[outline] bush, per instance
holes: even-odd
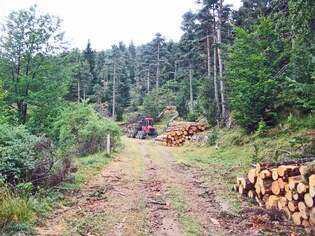
[[[9,182],[14,183],[18,181],[24,181],[30,179],[33,170],[34,170],[36,163],[37,155],[35,150],[35,146],[38,142],[39,138],[31,134],[26,130],[24,126],[15,127],[7,125],[0,125],[0,174],[5,180]]]
[[[218,133],[216,129],[213,130],[213,131],[208,134],[208,140],[207,144],[211,146],[215,145],[217,141],[219,138],[219,137]]]
[[[79,134],[80,152],[81,155],[90,154],[105,150],[107,141],[107,135],[110,134],[111,140],[111,147],[116,147],[120,140],[120,129],[116,123],[108,119],[96,118],[92,118],[88,122],[84,128],[80,130]]]
[[[63,149],[66,149],[78,143],[79,143],[79,131],[85,127],[89,120],[97,117],[96,113],[91,106],[84,102],[85,103],[72,104],[65,108],[59,117],[54,124],[53,132],[54,134],[54,138],[59,144]]]
[[[187,120],[191,122],[194,122],[198,120],[199,116],[200,115],[196,112],[189,112],[187,116]]]
[[[111,136],[112,145],[117,145],[119,141],[120,134],[119,127],[112,121],[108,119],[101,118],[95,111],[91,106],[86,103],[81,103],[79,104],[73,104],[68,107],[64,110],[59,118],[54,125],[54,136],[57,141],[63,150],[65,151],[74,147],[79,149],[80,154],[83,155],[94,153],[98,151],[104,150],[106,147],[106,140],[107,134],[110,134]]]

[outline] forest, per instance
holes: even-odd
[[[98,173],[113,157],[125,152],[126,146],[134,146],[130,141],[125,141],[121,127],[139,114],[153,117],[158,127],[164,125],[159,114],[167,107],[176,107],[179,120],[190,122],[206,122],[210,130],[207,145],[214,150],[222,147],[224,151],[233,150],[218,141],[223,134],[237,134],[233,142],[245,143],[246,147],[239,147],[238,151],[250,153],[252,163],[262,161],[256,154],[265,148],[274,149],[267,143],[283,140],[291,145],[290,158],[315,157],[315,2],[311,0],[242,0],[242,6],[236,11],[222,0],[204,0],[195,2],[199,7],[197,12],[188,11],[183,15],[181,27],[183,33],[179,41],[166,40],[162,32],[152,35],[151,41],[142,45],[120,42],[109,48],[99,51],[93,49],[93,42],[88,39],[85,49],[69,48],[62,29],[62,19],[49,14],[40,14],[36,5],[26,9],[11,12],[4,21],[0,39],[0,232],[7,236],[19,232],[36,235],[36,228],[53,212],[56,202],[67,201],[67,194],[75,189],[81,189],[87,178]],[[82,222],[74,222],[81,235],[106,235],[90,227],[84,228]],[[107,134],[111,135],[112,155],[105,154]],[[206,235],[201,231],[194,231],[192,226],[190,234],[172,232],[165,235]],[[123,231],[127,235],[142,235],[137,231]],[[205,169],[209,169],[217,162],[208,160]],[[313,134],[306,137],[295,134],[303,131]],[[246,148],[254,147],[256,160]],[[273,156],[266,161],[280,161]],[[38,235],[51,235],[40,230]],[[214,154],[217,159],[223,154]],[[74,173],[76,180],[70,180]],[[151,230],[143,234],[151,235]],[[206,149],[197,149],[196,153]],[[181,151],[174,151],[176,156]],[[159,230],[157,235],[164,235]]]

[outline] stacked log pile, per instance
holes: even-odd
[[[296,160],[279,163],[273,163],[257,164],[254,169],[250,169],[246,177],[237,178],[236,185],[232,188],[242,194],[256,201],[259,205],[268,209],[277,209],[284,212],[288,219],[291,219],[296,225],[300,225],[306,227],[315,226],[315,166],[314,162],[309,162],[314,159],[304,159],[300,160]]]
[[[207,129],[208,125],[204,123],[192,122],[171,122],[167,129],[166,128],[166,132],[159,136],[154,140],[162,142],[167,146],[180,146],[184,144],[186,140],[190,140],[193,135],[199,132],[201,132]]]

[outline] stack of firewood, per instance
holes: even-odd
[[[166,130],[166,132],[159,136],[154,140],[162,142],[167,146],[179,146],[184,144],[186,140],[190,140],[193,135],[199,132],[201,132],[208,128],[208,125],[204,123],[192,122],[172,122],[170,124]]]
[[[269,209],[277,209],[284,212],[288,219],[292,219],[295,225],[301,225],[305,227],[315,226],[315,166],[314,162],[309,162],[314,159],[302,159],[300,160],[287,161],[280,163],[273,163],[257,164],[254,168],[249,170],[247,177],[237,178],[237,182],[233,189],[241,194],[245,195],[254,200],[261,206],[263,206]]]

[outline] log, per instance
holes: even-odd
[[[300,212],[304,212],[306,209],[307,208],[304,202],[305,201],[301,201],[299,202],[298,203],[298,209]]]
[[[279,196],[274,195],[270,195],[266,203],[266,208],[268,209],[277,208],[279,199]]]
[[[312,197],[310,193],[306,193],[304,196],[304,201],[306,206],[310,208],[314,206],[314,199],[315,201],[314,197]]]
[[[283,165],[297,165],[309,162],[314,161],[315,158],[313,157],[309,158],[306,158],[293,160],[289,160],[277,162],[264,163],[260,163],[256,164],[256,169],[260,169],[258,170],[260,171],[264,169],[280,167],[278,166]]]
[[[289,209],[292,213],[297,211],[298,207],[298,202],[296,201],[292,201],[294,200],[288,202],[288,207]]]
[[[305,193],[308,189],[308,186],[305,184],[301,182],[297,184],[297,188],[296,188],[298,193],[303,194],[301,193]]]
[[[261,171],[259,175],[259,176],[261,179],[265,179],[271,177],[272,175],[272,173],[268,170],[267,169],[262,171]]]
[[[296,192],[293,192],[293,197],[292,195],[293,199],[293,200],[300,201],[304,199],[304,194],[300,194]]]
[[[288,177],[300,175],[299,167],[295,165],[282,165],[277,168],[278,175],[281,177],[285,177],[286,178]]]
[[[253,169],[249,170],[248,174],[248,178],[250,182],[254,184],[256,180],[257,176],[256,175],[256,169]]]
[[[315,197],[315,186],[309,186],[309,194],[313,197]]]
[[[289,189],[291,190],[295,190],[298,183],[300,183],[302,181],[302,177],[300,176],[295,176],[293,177],[289,177],[288,179]]]
[[[287,206],[288,202],[288,201],[285,197],[281,196],[283,197],[279,197],[278,204],[278,209],[280,210],[282,210]]]
[[[315,226],[315,208],[312,208],[310,211],[309,221],[312,226]]]
[[[249,190],[247,194],[248,197],[252,199],[254,199],[255,195],[255,192],[253,190]]]
[[[288,207],[285,207],[281,210],[285,213],[284,214],[288,220],[292,220],[291,219],[292,214]]]
[[[278,178],[277,180],[280,188],[282,190],[280,191],[285,191],[285,187],[286,183],[282,178]]]
[[[263,195],[272,193],[271,189],[272,181],[271,179],[266,179],[262,180],[262,178],[260,182],[259,185],[260,183],[261,194]],[[260,179],[259,177],[258,179]]]
[[[310,223],[309,220],[305,219],[302,221],[302,226],[306,228],[310,227]]]
[[[272,178],[273,180],[277,180],[279,176],[277,170],[278,169],[272,169]]]
[[[292,219],[295,225],[301,225],[302,223],[302,217],[300,213],[301,212],[294,212],[292,215]]]
[[[279,185],[279,183],[276,179],[276,181],[273,181],[271,186],[271,190],[274,195],[280,195],[281,191],[281,189]]]
[[[285,194],[285,196],[288,201],[292,201],[293,200],[293,196],[292,191],[287,191]]]
[[[309,181],[309,186],[314,187],[315,187],[315,173],[314,175],[310,175],[308,179],[309,180],[308,183]]]

